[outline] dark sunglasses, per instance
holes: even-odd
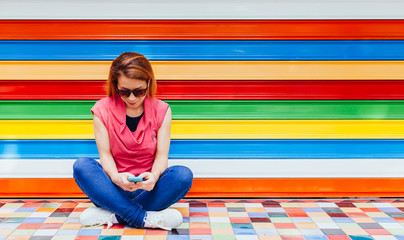
[[[117,92],[120,97],[129,97],[132,92],[135,97],[142,97],[146,95],[147,91],[147,87],[144,89],[140,89],[128,90],[124,90],[116,89]]]

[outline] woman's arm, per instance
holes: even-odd
[[[160,176],[168,166],[168,157],[170,144],[171,134],[171,130],[172,114],[171,109],[172,108],[168,107],[165,117],[161,126],[157,134],[157,147],[156,154],[154,162],[152,169],[152,172],[155,176],[157,180],[158,180]]]
[[[98,116],[94,113],[93,121],[93,125],[95,138],[100,157],[100,161],[103,168],[106,173],[112,181],[123,189],[127,191],[131,191],[136,188],[135,184],[132,182],[130,182],[126,179],[130,176],[133,176],[133,174],[127,173],[118,173],[116,165],[110,150],[109,134],[107,129]]]
[[[157,146],[155,158],[152,168],[151,172],[145,172],[140,174],[139,176],[148,179],[144,182],[140,182],[136,183],[140,188],[148,191],[152,191],[161,174],[164,172],[168,165],[168,156],[170,144],[171,130],[171,120],[172,116],[171,109],[168,107],[167,111],[162,124],[158,131],[157,136]]]

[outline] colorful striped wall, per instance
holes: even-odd
[[[195,181],[187,197],[397,197],[404,197],[404,12],[404,4],[398,1],[326,1],[261,1],[175,1],[166,2],[120,0],[109,5],[109,1],[85,2],[24,0],[19,3],[7,0],[0,3],[0,197],[85,197],[72,179],[72,164],[80,156],[99,158],[93,135],[90,107],[104,95],[103,86],[112,60],[122,52],[133,51],[144,54],[152,63],[158,82],[158,97],[170,104],[173,113],[172,138],[168,165],[181,164],[193,169]]]

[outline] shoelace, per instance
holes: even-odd
[[[164,221],[163,216],[162,214],[148,214],[147,217],[144,217],[144,222],[146,222],[153,227],[156,227],[164,229],[169,231],[172,229],[168,227],[166,227],[163,225]]]

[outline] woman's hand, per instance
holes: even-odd
[[[134,191],[140,188],[137,186],[134,182],[128,181],[128,177],[133,177],[134,175],[128,172],[121,172],[123,173],[118,173],[114,175],[111,179],[113,182],[124,190],[127,191]]]
[[[138,176],[146,179],[146,181],[138,182],[135,184],[137,185],[139,189],[143,189],[147,191],[152,191],[155,185],[158,180],[158,177],[154,174],[150,172],[145,172],[141,174]]]

